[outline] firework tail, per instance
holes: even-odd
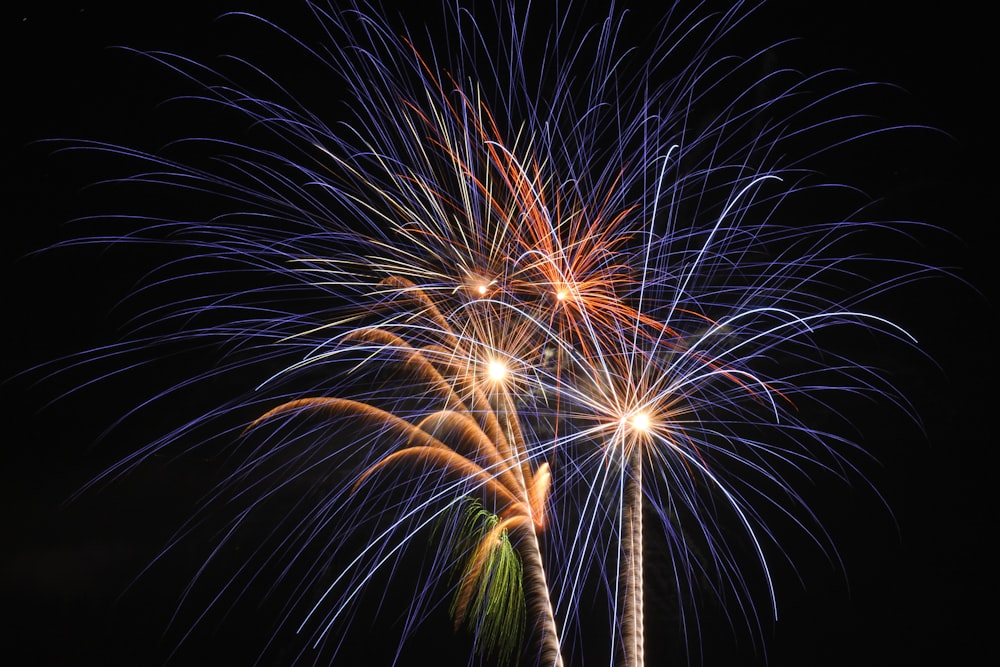
[[[644,587],[643,568],[644,564],[643,543],[643,506],[642,473],[643,464],[642,447],[638,445],[632,448],[626,471],[623,515],[622,520],[622,556],[620,580],[622,602],[621,609],[623,667],[642,667],[644,663],[644,608],[643,595]]]

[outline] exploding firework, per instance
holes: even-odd
[[[159,187],[210,207],[211,216],[129,216],[130,229],[86,242],[138,242],[179,249],[145,289],[166,303],[145,313],[131,341],[88,354],[120,366],[193,341],[220,349],[220,365],[167,391],[253,379],[250,385],[123,459],[97,481],[123,474],[165,453],[211,450],[229,437],[229,472],[166,551],[189,544],[203,522],[222,526],[180,607],[195,610],[189,627],[244,601],[262,581],[267,597],[285,600],[265,654],[287,639],[303,662],[339,655],[372,596],[399,621],[400,652],[423,620],[447,608],[484,657],[547,664],[615,659],[633,666],[644,662],[645,571],[669,582],[681,635],[697,637],[701,597],[713,597],[754,635],[778,607],[771,562],[783,549],[772,518],[785,516],[825,549],[832,546],[795,485],[814,469],[855,477],[854,445],[821,415],[837,392],[866,393],[908,410],[889,382],[836,343],[841,329],[912,344],[908,334],[865,304],[927,271],[917,264],[876,262],[857,252],[865,233],[903,233],[861,216],[812,213],[848,191],[808,171],[825,150],[891,129],[835,110],[865,86],[841,84],[835,73],[808,75],[774,66],[768,49],[736,59],[721,49],[751,11],[741,4],[718,13],[673,7],[649,47],[631,43],[627,15],[614,11],[592,23],[568,8],[523,10],[504,3],[488,9],[445,5],[443,33],[412,30],[362,6],[309,5],[322,34],[314,45],[250,15],[228,17],[270,28],[331,74],[352,115],[336,124],[289,90],[282,77],[239,58],[216,70],[173,53],[145,53],[199,86],[191,102],[247,127],[247,137],[190,140],[157,155],[113,145],[72,143],[147,165],[126,182]],[[378,589],[402,581],[418,581],[407,604],[397,608]],[[209,572],[232,566],[222,585],[202,600]],[[604,643],[591,639],[595,600],[607,624]],[[230,546],[254,542],[235,566]]]
[[[415,536],[403,527],[424,525],[453,509],[453,498],[476,498],[472,532],[477,518],[487,518],[488,529],[480,530],[460,560],[465,560],[452,611],[457,625],[470,624],[482,652],[508,662],[520,649],[520,630],[524,613],[523,586],[531,597],[532,635],[537,637],[540,663],[560,665],[558,640],[536,533],[546,527],[545,514],[550,478],[547,462],[533,467],[509,386],[507,363],[498,360],[492,348],[481,349],[481,341],[457,337],[436,305],[413,284],[399,279],[386,282],[418,307],[402,311],[406,321],[373,328],[356,328],[339,340],[335,353],[359,352],[364,364],[376,363],[383,374],[386,356],[402,356],[411,392],[401,399],[395,386],[382,400],[389,399],[386,409],[376,407],[377,395],[366,400],[320,397],[296,399],[273,408],[250,425],[252,429],[279,416],[307,411],[350,422],[352,430],[369,421],[378,427],[369,439],[352,436],[349,446],[375,455],[349,487],[351,494],[385,469],[403,466],[409,472],[395,479],[388,497],[365,502],[367,506],[388,507],[401,493],[406,499],[395,513],[399,516],[357,556],[363,576],[346,597],[320,616],[317,643],[325,636],[370,577]],[[319,447],[317,454],[296,454],[297,464],[304,459],[328,460],[334,450],[328,438],[306,437],[309,448]],[[431,408],[421,408],[414,396],[427,396]],[[336,496],[320,504],[335,508],[343,503]],[[258,464],[256,457],[241,467],[241,475]],[[270,457],[277,449],[268,445],[262,458]],[[312,607],[314,611],[324,606],[326,594]],[[429,569],[433,576],[439,565],[434,562]],[[420,616],[416,603],[410,616]],[[326,590],[336,589],[339,576]]]

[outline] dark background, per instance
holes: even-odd
[[[996,622],[993,535],[997,526],[992,482],[997,378],[993,265],[998,214],[994,195],[1000,176],[994,102],[998,75],[992,20],[969,3],[949,3],[932,13],[916,11],[913,3],[848,2],[813,8],[810,3],[772,3],[742,35],[757,47],[787,35],[806,38],[803,67],[843,65],[865,78],[897,83],[903,91],[881,109],[893,122],[930,124],[948,135],[903,133],[872,166],[857,155],[859,184],[887,197],[886,210],[955,231],[956,239],[932,235],[923,258],[958,270],[980,293],[956,280],[937,279],[905,293],[900,319],[941,367],[915,359],[894,360],[898,379],[925,420],[925,433],[894,414],[869,413],[865,443],[885,464],[870,473],[894,512],[899,527],[868,490],[820,482],[811,492],[844,560],[845,574],[807,548],[799,561],[803,583],[786,574],[779,580],[779,622],[765,629],[770,665],[954,665],[980,662],[976,656],[989,653]],[[2,136],[4,343],[0,376],[8,377],[45,360],[112,341],[122,323],[114,308],[144,268],[125,253],[106,263],[73,251],[28,258],[27,253],[74,234],[65,222],[82,214],[114,209],[112,196],[85,187],[112,174],[99,162],[56,156],[33,140],[79,136],[151,149],[185,131],[163,125],[157,104],[179,89],[177,79],[109,46],[124,45],[181,52],[206,61],[240,43],[240,34],[212,18],[228,8],[259,10],[292,30],[308,31],[302,7],[280,8],[253,3],[206,2],[190,9],[175,4],[13,2],[2,10],[3,73]],[[3,384],[4,444],[0,483],[0,594],[9,617],[0,630],[6,663],[30,665],[161,665],[177,638],[163,632],[185,574],[148,579],[118,597],[190,511],[193,493],[211,479],[212,470],[193,461],[146,471],[65,504],[76,489],[161,424],[128,425],[101,438],[130,396],[128,380],[114,381],[44,408],[62,386],[16,378]],[[175,664],[248,664],[267,623],[267,610],[243,610],[220,629],[198,634]],[[763,663],[744,640],[716,629],[710,616],[704,650],[707,665]],[[463,663],[469,647],[438,619],[415,643],[420,651],[434,646],[436,658],[403,664]],[[353,650],[372,641],[362,623],[341,664],[353,664]],[[855,162],[830,165],[849,174]]]

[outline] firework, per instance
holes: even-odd
[[[432,406],[440,401],[444,409],[425,412],[390,394],[391,408],[383,410],[368,402],[328,397],[300,398],[275,407],[251,424],[252,429],[281,415],[309,410],[349,420],[355,429],[359,423],[372,422],[379,426],[371,446],[376,458],[351,485],[352,492],[385,469],[405,465],[411,472],[394,483],[393,494],[404,493],[411,499],[398,510],[399,519],[364,550],[377,549],[377,558],[362,570],[370,574],[384,563],[384,543],[395,544],[389,554],[407,544],[413,535],[392,539],[404,525],[427,523],[424,513],[439,519],[440,507],[451,510],[454,498],[481,497],[472,521],[485,517],[489,523],[473,540],[455,597],[453,612],[457,626],[466,622],[474,628],[483,651],[507,661],[520,650],[522,567],[539,648],[539,662],[560,665],[558,641],[536,531],[543,531],[550,478],[547,462],[533,467],[508,385],[506,364],[496,359],[494,349],[476,350],[482,344],[476,339],[462,341],[450,328],[435,304],[410,282],[387,281],[420,307],[404,311],[406,322],[392,326],[410,334],[404,337],[389,330],[389,326],[354,329],[340,341],[336,353],[361,349],[367,364],[393,354],[404,358],[404,369],[411,372],[410,389],[427,384]],[[342,613],[345,603],[338,603],[320,624],[322,638]],[[365,579],[347,595],[346,603],[367,583]],[[410,422],[398,416],[408,412],[420,418]],[[329,456],[330,445],[322,440],[323,458]],[[431,338],[417,348],[407,341]],[[483,510],[483,503],[489,503],[495,509]]]
[[[707,590],[756,634],[761,623],[755,569],[771,616],[777,609],[770,555],[781,548],[769,517],[786,516],[826,547],[823,531],[794,484],[811,467],[853,477],[852,444],[835,430],[810,421],[834,391],[860,392],[907,407],[879,372],[839,350],[829,332],[844,328],[912,344],[905,331],[866,308],[866,302],[926,271],[897,261],[891,277],[865,282],[871,261],[855,252],[860,234],[889,228],[855,216],[801,217],[799,203],[837,189],[806,170],[821,150],[889,129],[876,124],[858,131],[855,116],[822,114],[855,88],[769,66],[766,50],[741,60],[717,52],[750,11],[740,4],[721,13],[670,11],[650,51],[634,51],[620,13],[578,24],[572,10],[444,7],[445,39],[394,25],[363,5],[340,9],[309,5],[326,37],[315,45],[278,31],[342,82],[353,116],[335,125],[289,93],[279,78],[239,59],[224,73],[169,53],[146,54],[199,85],[196,101],[243,122],[256,140],[203,139],[192,142],[213,156],[207,163],[102,144],[73,143],[146,164],[129,182],[167,186],[212,203],[211,219],[137,218],[144,228],[87,242],[134,240],[184,249],[148,290],[187,288],[192,296],[147,312],[133,341],[99,354],[115,359],[188,340],[222,346],[226,361],[196,380],[256,375],[252,385],[126,458],[99,480],[130,471],[157,454],[186,448],[205,433],[234,439],[231,471],[171,547],[201,522],[232,512],[195,584],[260,514],[281,516],[218,591],[195,615],[240,602],[252,585],[271,576],[267,594],[287,598],[278,626],[303,638],[300,660],[319,650],[336,655],[365,599],[387,579],[419,581],[402,621],[402,641],[449,596],[455,625],[470,628],[482,655],[548,664],[585,662],[583,611],[592,600],[607,601],[607,643],[599,649],[630,665],[644,664],[644,574],[655,566],[673,585],[681,628],[697,628],[699,591]],[[416,572],[406,558],[427,543],[427,557]],[[664,547],[647,561],[646,535],[657,535]],[[535,640],[521,647],[522,624]]]

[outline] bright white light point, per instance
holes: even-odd
[[[559,290],[556,294],[556,298],[561,301],[566,299],[567,295],[567,294],[566,290]]]
[[[495,382],[499,382],[505,379],[507,372],[507,367],[503,362],[496,360],[489,362],[487,372],[490,379]]]
[[[651,423],[649,415],[644,412],[640,412],[633,415],[630,420],[630,423],[633,429],[642,432],[646,432],[650,429]]]
[[[477,289],[478,292],[481,296],[486,294],[487,289],[485,285],[481,284],[480,284]]]

